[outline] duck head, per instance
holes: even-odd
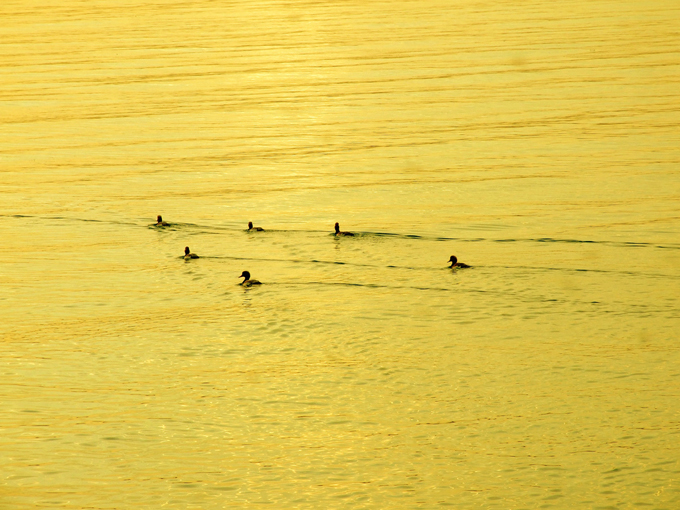
[[[189,255],[190,253],[190,249],[187,245],[187,247],[185,247],[185,255]]]
[[[251,229],[253,229],[253,223],[251,222],[248,223],[248,228]]]
[[[452,255],[449,260],[452,264],[453,265],[455,265],[457,262],[457,257],[453,255]]]
[[[239,278],[245,278],[244,282],[250,279],[250,273],[247,271],[243,271]]]
[[[335,228],[335,232],[336,234],[340,232],[340,229],[339,224],[340,223],[336,222],[334,228]]]

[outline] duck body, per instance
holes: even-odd
[[[155,226],[170,226],[170,224],[164,221],[163,220],[161,215],[158,215],[157,218],[157,224],[156,222]]]
[[[264,229],[260,227],[254,227],[252,222],[249,222],[248,225],[248,230],[249,232],[256,231],[264,231]]]
[[[244,281],[239,284],[245,287],[249,287],[255,285],[259,285],[263,284],[258,280],[250,279],[250,273],[247,271],[243,271],[239,278],[244,278]]]
[[[452,265],[449,267],[452,269],[458,268],[462,269],[466,268],[470,268],[473,266],[470,266],[464,263],[460,262],[457,261],[457,257],[456,257],[452,255],[449,260],[448,262],[451,262]]]
[[[335,236],[353,236],[355,235],[351,232],[346,232],[340,231],[339,223],[337,222],[336,222],[334,227],[335,229]]]
[[[184,259],[186,260],[193,259],[197,259],[200,257],[199,256],[195,254],[190,252],[190,248],[188,247],[189,246],[185,247],[185,252]]]

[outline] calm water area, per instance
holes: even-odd
[[[527,1],[431,0],[358,1],[4,0],[0,5],[0,399],[0,509],[568,509],[679,509],[680,498],[680,2],[619,0]],[[244,269],[264,285],[248,288],[238,286]],[[452,254],[473,268],[450,270],[446,262]],[[334,237],[334,222],[356,236]],[[185,245],[201,258],[183,260]],[[246,232],[248,220],[266,231]],[[170,226],[153,226],[159,213]]]

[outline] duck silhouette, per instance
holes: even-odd
[[[456,256],[452,255],[449,260],[448,262],[452,262],[450,268],[468,268],[472,267],[462,262],[458,262]]]
[[[248,231],[264,231],[264,229],[260,227],[254,227],[252,222],[249,222],[248,225]]]
[[[260,281],[256,280],[251,280],[250,277],[250,273],[247,271],[243,271],[239,278],[244,278],[244,281],[239,284],[245,287],[249,287],[253,285],[259,285],[263,284]]]
[[[351,232],[346,232],[340,231],[339,223],[337,222],[336,222],[334,227],[335,229],[335,236],[353,236],[355,235]]]
[[[195,254],[190,252],[190,248],[188,247],[189,246],[185,247],[185,252],[184,259],[186,260],[193,259],[197,259],[200,257],[199,256]]]

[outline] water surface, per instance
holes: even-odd
[[[1,5],[0,229],[5,255],[1,264],[0,507],[9,509],[70,508],[439,508],[678,508],[680,360],[677,347],[680,246],[678,6],[673,2],[466,2],[292,2],[67,1],[55,6],[24,0]],[[243,269],[265,283],[257,289],[237,286]],[[452,253],[474,268],[452,272],[445,263]],[[331,231],[336,220],[355,237],[335,238]],[[184,262],[185,245],[202,258]],[[172,226],[152,226],[158,213]],[[267,231],[245,232],[249,220]]]

